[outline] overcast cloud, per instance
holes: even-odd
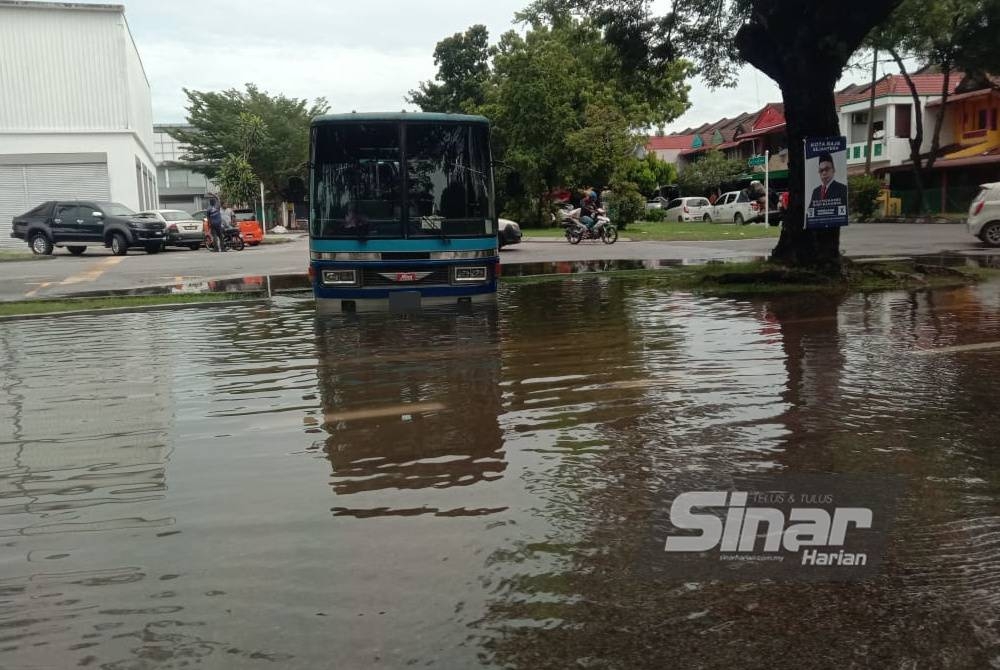
[[[485,23],[493,40],[514,26],[512,16],[530,0],[492,0],[486,3],[449,0],[423,0],[419,4],[395,0],[332,1],[326,4],[296,0],[266,3],[219,0],[200,2],[193,0],[127,0],[125,13],[151,83],[154,121],[159,122],[182,122],[186,116],[183,89],[215,90],[241,86],[250,81],[267,91],[310,100],[326,96],[333,111],[389,111],[410,108],[404,97],[419,81],[432,78],[435,72],[432,54],[437,41],[476,23]],[[692,82],[690,111],[666,127],[673,131],[758,109],[767,102],[780,101],[780,93],[772,80],[750,68],[743,69],[736,88],[711,91],[698,81]]]

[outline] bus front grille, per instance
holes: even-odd
[[[370,268],[364,269],[362,273],[362,286],[392,286],[403,287],[407,286],[446,285],[450,283],[449,269],[445,267],[432,268],[428,267],[422,267],[390,266],[392,267]]]

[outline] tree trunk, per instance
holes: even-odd
[[[872,73],[866,139],[867,144],[866,151],[865,176],[870,176],[873,153],[874,115],[876,96],[877,73],[878,57],[878,50],[876,47],[873,51],[873,56]]]
[[[834,84],[810,79],[803,81],[786,82],[781,86],[784,102],[789,155],[789,205],[784,216],[779,241],[771,256],[773,261],[796,266],[838,266],[840,260],[839,247],[840,229],[806,230],[804,226],[806,202],[804,141],[808,137],[838,136],[840,132],[833,91]]]
[[[915,132],[914,137],[909,139],[910,153],[910,158],[913,170],[914,181],[917,197],[917,214],[922,214],[926,209],[923,175],[924,171],[923,160],[921,156],[921,148],[924,136],[923,119],[920,96],[900,54],[897,50],[891,48],[890,53],[897,65],[910,91],[915,117]]]
[[[796,266],[822,266],[835,273],[839,268],[839,229],[805,230],[804,141],[807,137],[840,136],[840,131],[834,93],[834,87],[849,59],[872,29],[887,18],[902,0],[842,0],[836,3],[812,3],[799,0],[767,1],[748,2],[751,8],[749,20],[738,32],[735,39],[737,51],[742,58],[772,78],[780,87],[784,102],[789,155],[789,208],[782,223],[782,230],[777,247],[772,251],[772,260]],[[837,176],[846,182],[846,174]]]

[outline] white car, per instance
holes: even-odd
[[[701,197],[686,197],[675,199],[669,202],[666,211],[665,221],[699,221],[712,222],[713,208],[708,199]]]
[[[757,206],[744,191],[732,191],[723,194],[719,197],[714,206],[714,220],[734,223],[740,225],[758,215]]]
[[[1000,247],[1000,182],[981,184],[979,192],[971,203],[967,223],[969,232],[991,247]]]
[[[204,241],[204,225],[202,220],[194,218],[190,213],[181,210],[159,209],[157,210],[147,210],[139,213],[138,218],[151,218],[163,222],[166,227],[166,246],[183,246],[195,250],[199,249]]]

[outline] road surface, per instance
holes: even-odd
[[[296,274],[305,272],[308,264],[308,243],[306,238],[298,237],[290,243],[248,248],[244,251],[219,254],[206,251],[172,250],[150,256],[137,250],[124,257],[113,256],[104,248],[89,248],[84,256],[75,257],[59,248],[51,260],[0,263],[0,301],[63,296],[78,293],[254,275]],[[775,243],[774,239],[691,242],[628,241],[626,231],[619,242],[609,246],[595,241],[573,246],[560,239],[525,241],[500,252],[504,264],[533,262],[587,260],[728,259],[766,255]],[[945,252],[976,254],[991,253],[960,224],[871,224],[850,226],[842,232],[842,249],[850,256],[893,255],[914,255]]]

